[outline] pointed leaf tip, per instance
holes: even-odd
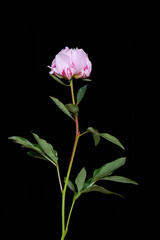
[[[123,146],[117,138],[107,133],[101,133],[100,136],[113,143],[117,145],[123,149],[124,151],[124,147]]]
[[[100,141],[100,137],[102,137],[107,140],[115,144],[116,145],[117,145],[123,149],[124,150],[125,148],[124,147],[117,138],[107,133],[99,133],[98,130],[94,129],[93,127],[89,127],[87,130],[93,134],[93,135],[95,146],[97,146]]]
[[[125,183],[137,185],[139,184],[133,180],[130,179],[122,176],[108,176],[101,179],[102,180],[106,180],[113,181],[121,183]]]
[[[112,192],[103,187],[99,186],[95,184],[93,185],[87,189],[83,191],[85,192],[84,193],[91,192],[95,191],[93,192],[98,192],[106,194],[113,194],[121,197],[124,198],[124,196],[118,193]]]

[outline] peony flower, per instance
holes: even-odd
[[[78,79],[79,78],[85,78],[89,77],[90,73],[91,73],[92,65],[89,59],[88,60],[88,55],[81,49],[75,48],[77,49],[69,49],[67,46],[66,48],[61,50],[55,57],[55,58],[52,62],[51,66],[47,66],[52,70],[49,73],[57,76],[61,78],[64,78],[69,80],[73,78],[73,77]]]

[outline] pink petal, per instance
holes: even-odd
[[[85,52],[81,49],[73,49],[72,52],[72,61],[73,59],[72,66],[73,64],[76,71],[76,74],[78,74],[81,70],[85,68],[86,64],[87,56]]]
[[[86,63],[87,61],[85,68],[79,73],[77,78],[84,78],[89,77],[92,69],[92,65],[89,59],[87,59]]]
[[[66,49],[63,51],[62,51],[56,55],[55,61],[56,65],[56,70],[57,68],[58,73],[62,75],[63,70],[68,66],[72,65],[71,64],[71,54],[68,54],[68,51],[70,50]]]

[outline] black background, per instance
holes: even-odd
[[[14,237],[21,239],[25,236],[40,237],[47,239],[60,239],[61,229],[61,197],[55,168],[49,163],[27,157],[24,149],[8,140],[8,136],[18,135],[33,140],[31,131],[50,142],[58,152],[61,175],[65,177],[74,140],[75,127],[72,121],[59,110],[50,99],[50,95],[58,98],[65,103],[71,102],[70,92],[67,88],[56,83],[49,75],[47,65],[50,65],[56,54],[66,46],[70,48],[81,48],[88,53],[93,69],[90,77],[93,81],[88,84],[86,96],[80,104],[79,124],[81,133],[91,126],[102,132],[107,132],[117,137],[125,147],[124,151],[103,139],[95,149],[92,136],[88,134],[81,138],[77,150],[71,176],[73,181],[83,165],[86,169],[88,178],[92,175],[94,169],[121,156],[127,156],[126,165],[117,171],[117,174],[126,176],[139,182],[140,186],[107,183],[101,184],[111,190],[125,195],[125,200],[115,196],[109,196],[97,193],[92,193],[82,196],[77,202],[71,219],[70,230],[66,239],[106,239],[119,236],[123,237],[136,236],[141,228],[141,224],[143,212],[142,199],[144,182],[144,178],[141,174],[141,166],[139,157],[137,153],[136,114],[136,34],[136,10],[134,4],[101,1],[97,2],[85,1],[78,2],[36,1],[17,1],[6,4],[2,3],[1,10],[3,14],[2,28],[3,54],[3,70],[6,74],[3,83],[5,87],[5,99],[2,100],[3,122],[2,130],[6,129],[3,143],[5,151],[1,165],[1,215],[3,223],[1,227],[7,237],[9,233]],[[75,92],[85,83],[80,80],[74,80]],[[68,200],[67,211],[69,208],[69,202],[72,198],[72,193],[68,190]]]

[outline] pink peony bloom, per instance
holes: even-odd
[[[88,55],[81,49],[75,48],[77,49],[69,49],[67,46],[66,48],[61,50],[55,57],[55,58],[52,62],[51,66],[47,66],[52,70],[49,73],[57,76],[61,78],[64,78],[69,80],[74,77],[75,78],[85,78],[89,77],[90,73],[91,73],[92,65],[89,59],[88,60]]]

